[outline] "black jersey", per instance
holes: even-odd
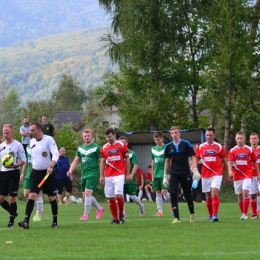
[[[189,157],[195,156],[195,153],[192,146],[190,142],[186,140],[180,139],[180,140],[179,144],[174,144],[174,142],[173,141],[167,144],[165,148],[165,152],[164,153],[166,158],[169,158],[171,162],[170,170],[170,174],[178,174],[189,175],[190,173]]]

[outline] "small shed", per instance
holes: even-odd
[[[147,131],[145,132],[117,132],[117,139],[121,136],[127,136],[129,143],[129,148],[136,152],[139,163],[139,167],[145,173],[147,172],[147,168],[151,163],[151,148],[155,145],[154,141],[153,136],[156,131]],[[195,129],[185,129],[181,130],[181,139],[189,140],[195,149],[195,144],[199,144],[205,141],[205,130],[201,128],[197,128]],[[164,143],[168,143],[172,141],[170,130],[161,131],[164,136]]]

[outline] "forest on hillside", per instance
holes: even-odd
[[[13,86],[18,93],[21,102],[24,103],[28,100],[47,100],[53,91],[57,90],[59,82],[63,74],[72,75],[79,83],[81,87],[85,90],[91,85],[98,84],[105,72],[110,72],[117,69],[112,67],[111,63],[105,54],[106,50],[101,49],[105,42],[100,42],[100,37],[108,30],[104,28],[96,28],[92,29],[82,30],[66,34],[48,36],[33,40],[15,43],[12,47],[4,48],[0,48],[0,85],[2,80],[6,81],[8,86]]]
[[[59,34],[66,33],[78,30],[96,27],[103,27],[107,26],[108,19],[103,9],[100,8],[98,0],[86,0],[82,1],[74,0],[67,1],[67,0],[18,0],[2,0],[0,3],[0,47],[7,47],[18,41],[23,41],[31,39],[35,39],[52,34]]]

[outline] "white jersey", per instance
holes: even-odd
[[[55,141],[52,137],[47,135],[43,135],[43,137],[41,140],[37,141],[35,138],[31,139],[30,143],[31,155],[32,168],[36,170],[46,170],[50,165],[52,160],[56,161],[57,162],[59,158],[59,154],[57,146]]]
[[[3,156],[8,154],[12,154],[14,158],[14,160],[13,164],[15,165],[22,160],[22,161],[26,162],[26,157],[24,149],[21,143],[16,140],[14,140],[9,144],[7,144],[6,141],[0,144],[0,154],[1,160]],[[16,169],[18,168],[5,168],[1,163],[1,171],[5,172],[7,171],[11,171]]]

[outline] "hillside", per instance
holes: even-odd
[[[61,34],[83,29],[108,26],[108,19],[103,9],[99,8],[99,4],[98,0],[19,0],[2,0],[0,3],[0,47],[11,46],[14,42],[29,40],[53,34]]]
[[[91,29],[87,29],[65,34],[48,36],[33,40],[15,43],[12,47],[4,48],[0,48],[0,79],[5,78],[10,86],[14,86],[18,93],[22,104],[29,100],[37,100],[48,99],[53,91],[57,90],[58,84],[61,78],[62,74],[70,74],[79,81],[80,85],[83,89],[87,89],[89,85],[93,85],[99,82],[105,72],[113,70],[109,60],[105,55],[105,51],[100,49],[104,43],[100,42],[100,36],[108,31],[106,28],[95,28]]]

